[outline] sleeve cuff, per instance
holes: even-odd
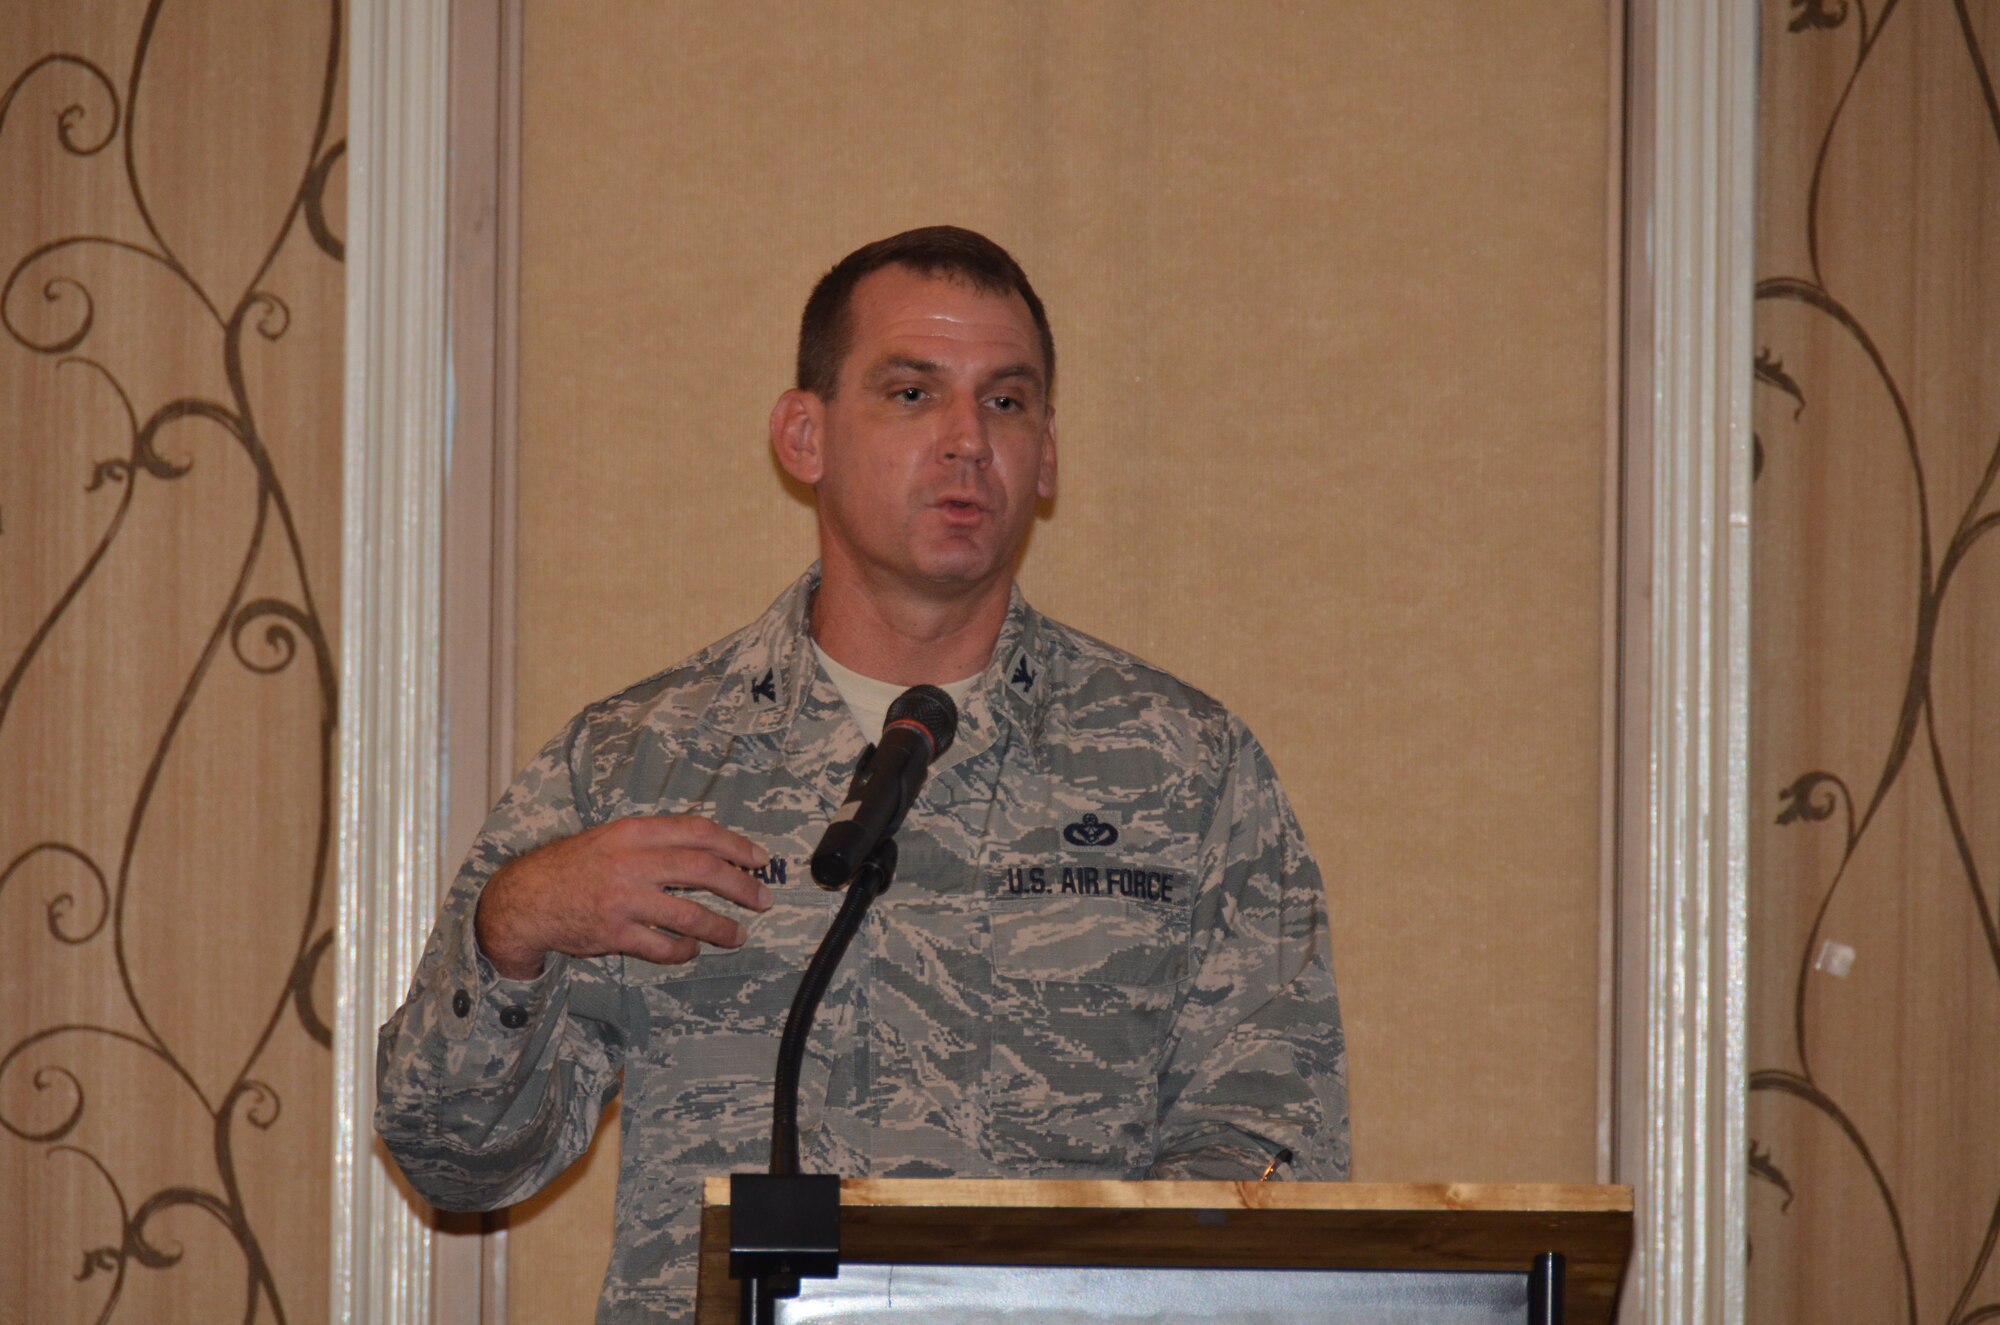
[[[528,1036],[550,1009],[567,983],[569,958],[551,951],[540,974],[526,981],[503,977],[478,948],[475,927],[469,920],[461,924],[450,945],[450,954],[439,973],[437,996],[443,1004],[439,1018],[448,1039],[462,1042],[476,1033],[504,1038]]]
[[[524,1034],[543,1017],[567,977],[568,958],[564,954],[552,952],[545,957],[543,970],[531,979],[523,980],[506,977],[497,971],[483,953],[475,952],[477,977],[479,988],[477,1019],[493,1018],[508,1031]]]

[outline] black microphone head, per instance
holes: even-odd
[[[940,758],[954,742],[958,716],[956,706],[948,694],[936,686],[924,684],[912,687],[896,698],[887,709],[885,727],[900,722],[910,722],[920,726],[929,736],[933,744],[932,759]]]

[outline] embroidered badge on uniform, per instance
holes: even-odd
[[[1108,847],[1120,840],[1117,828],[1110,823],[1102,821],[1095,814],[1085,813],[1079,822],[1068,824],[1063,831],[1064,840],[1073,845],[1087,847]]]
[[[1020,687],[1025,694],[1031,691],[1037,679],[1037,673],[1029,667],[1027,654],[1022,653],[1017,655],[1015,664],[1009,684]]]

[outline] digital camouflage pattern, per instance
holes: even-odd
[[[958,735],[899,832],[900,867],[834,979],[810,1042],[800,1099],[802,1167],[846,1176],[1254,1179],[1282,1147],[1293,1151],[1290,1178],[1344,1179],[1349,1163],[1344,1041],[1328,951],[1322,881],[1266,756],[1245,727],[1213,700],[1141,661],[1033,612],[1016,591],[991,664],[963,705]],[[753,625],[663,673],[585,711],[535,758],[495,810],[449,893],[405,1004],[380,1031],[378,1130],[418,1191],[445,1209],[500,1207],[531,1195],[585,1150],[605,1102],[622,1087],[624,1106],[616,1240],[598,1315],[601,1321],[682,1321],[692,1313],[700,1179],[766,1168],[772,1080],[780,1029],[798,980],[840,899],[811,882],[807,859],[847,789],[865,740],[815,658],[807,631],[812,570]],[[478,956],[472,922],[478,890],[511,857],[618,816],[701,813],[767,847],[774,906],[761,916],[701,895],[750,926],[746,944],[670,968],[631,958],[552,958],[533,982],[504,980]]]

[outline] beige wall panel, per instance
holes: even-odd
[[[1984,65],[2000,41],[2000,14],[1943,0],[1909,0],[1877,14],[1860,6],[1802,7],[1773,1],[1764,6],[1758,329],[1751,955],[1750,1320],[1972,1320],[2000,1315],[2000,1112],[2000,933],[1994,921],[2000,872],[2000,506],[2000,386],[1991,370],[2000,349],[2000,120]]]
[[[19,6],[0,35],[0,507],[0,1128],[0,1321],[189,1321],[324,1318],[327,1292],[330,970],[318,966],[332,907],[325,888],[334,679],[322,651],[337,629],[343,280],[335,235],[344,209],[338,167],[324,174],[325,247],[302,216],[302,187],[345,130],[333,5],[208,1],[170,5],[91,4]]]
[[[1033,539],[1022,577],[1038,606],[1169,667],[1237,708],[1269,745],[1327,872],[1352,1066],[1357,1177],[1590,1180],[1594,1150],[1606,230],[1609,36],[1602,4],[1540,6],[1504,22],[1465,6],[1212,4],[892,5],[577,5],[529,10],[525,54],[519,730],[525,756],[583,704],[682,656],[755,615],[813,555],[810,510],[781,487],[764,446],[764,415],[789,376],[798,308],[816,275],[854,245],[912,225],[951,220],[988,231],[1020,256],[1052,311],[1060,356],[1061,494]],[[580,1318],[602,1267],[613,1162],[600,1155],[574,1192],[515,1224],[513,1308],[533,1319]]]

